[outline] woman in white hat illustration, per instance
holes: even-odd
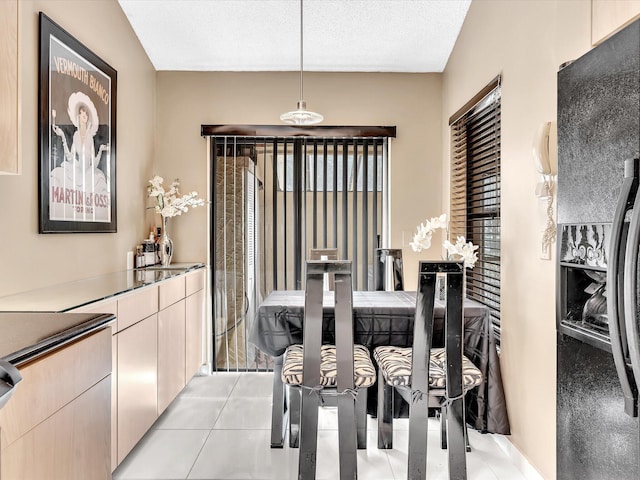
[[[97,131],[99,123],[97,111],[91,99],[85,94],[81,92],[75,92],[70,95],[68,102],[68,115],[76,129],[74,133],[71,148],[68,147],[66,135],[60,127],[55,124],[55,112],[52,127],[54,133],[61,138],[64,151],[64,160],[60,166],[53,169],[50,174],[50,186],[81,191],[86,195],[93,194],[92,199],[98,194],[101,198],[109,193],[107,179],[103,171],[97,168],[103,152],[108,151],[109,145],[101,144],[96,154],[95,150],[94,137]],[[95,212],[94,208],[87,209],[75,207],[75,212],[84,217]],[[88,205],[92,207],[107,206],[105,205]],[[52,195],[56,192],[52,190]]]

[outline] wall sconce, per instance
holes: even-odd
[[[550,259],[551,251],[551,246],[555,240],[556,236],[556,225],[553,207],[555,188],[555,178],[557,175],[557,124],[554,122],[544,122],[537,130],[534,137],[532,153],[537,172],[542,175],[542,180],[537,183],[535,193],[537,197],[547,202],[547,222],[542,236],[541,257],[545,259]]]

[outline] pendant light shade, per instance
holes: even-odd
[[[296,125],[312,125],[317,124],[323,121],[323,116],[320,114],[306,109],[306,102],[300,100],[297,105],[297,109],[283,114],[279,117],[283,122]]]
[[[280,117],[281,121],[289,124],[298,125],[314,125],[322,122],[324,117],[320,114],[306,109],[306,103],[303,99],[303,0],[300,0],[300,99],[297,104],[297,109],[283,114]]]

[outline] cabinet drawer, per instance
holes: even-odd
[[[186,296],[192,295],[194,293],[200,290],[204,289],[205,281],[205,269],[204,268],[191,272],[186,275]]]
[[[118,329],[122,330],[136,323],[141,320],[150,316],[158,311],[158,286],[152,286],[143,288],[122,296],[118,300]]]
[[[177,302],[185,297],[185,275],[180,275],[180,276],[161,282],[159,286],[159,308],[161,310]]]
[[[111,299],[112,300],[107,300],[91,303],[73,310],[71,312],[84,313],[107,313],[112,314],[117,317],[115,321],[112,325],[112,333],[115,334],[118,330],[118,317],[117,319],[118,312],[117,308],[118,308],[117,300]]]
[[[110,374],[112,367],[112,339],[111,328],[108,327],[68,345],[20,368],[23,380],[17,387],[12,398],[0,412],[0,427],[3,447],[10,444]]]
[[[61,479],[104,480],[111,479],[109,440],[110,433],[109,422],[110,397],[109,393],[111,380],[108,376],[2,451],[2,461],[0,477],[4,480]]]

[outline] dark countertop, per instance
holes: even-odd
[[[23,312],[0,312],[0,359],[5,360],[17,367],[69,342],[73,341],[91,333],[105,326],[116,318],[109,314],[67,313]]]
[[[168,268],[152,267],[144,269],[126,270],[37,289],[6,296],[0,298],[0,311],[25,312],[64,312],[98,301],[174,277],[205,266],[201,263],[185,263],[181,264],[173,264]]]
[[[116,272],[19,293],[0,298],[0,358],[18,366],[34,359],[41,355],[90,333],[110,323],[115,317],[109,314],[67,313],[69,311],[87,304],[102,300],[205,267],[202,263],[172,264],[169,268],[156,267]]]

